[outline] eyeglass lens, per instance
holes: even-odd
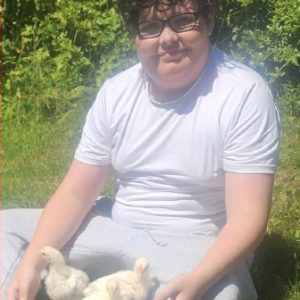
[[[156,20],[141,22],[138,26],[138,31],[141,37],[147,38],[148,37],[155,37],[160,35],[162,31],[164,26],[166,23],[170,26],[173,31],[178,32],[182,32],[187,31],[193,29],[196,24],[196,18],[195,13],[187,13],[185,14],[184,14],[172,17],[166,20]]]

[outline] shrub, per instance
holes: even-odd
[[[114,69],[132,61],[125,58],[131,50],[131,44],[129,40],[129,36],[122,31],[119,18],[115,10],[113,1],[108,0],[100,1],[54,0],[50,1],[34,0],[4,0],[4,42],[3,46],[4,58],[4,64],[3,68],[4,80],[3,94],[4,98],[4,116],[6,120],[16,120],[21,121],[29,117],[34,120],[44,118],[59,116],[77,105],[86,92],[94,92],[95,87]]]
[[[300,70],[299,66],[300,52],[300,0],[229,0],[227,1],[220,1],[220,10],[215,37],[217,45],[224,49],[238,59],[249,65],[255,69],[266,78],[270,85],[277,100],[287,103],[279,103],[279,107],[283,108],[296,116],[299,116],[299,86]]]

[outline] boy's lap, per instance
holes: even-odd
[[[97,202],[93,208],[75,236],[66,246],[63,250],[64,254],[71,265],[85,270],[90,276],[93,279],[115,272],[121,269],[132,269],[136,258],[140,256],[145,256],[150,260],[153,276],[157,277],[160,283],[160,287],[156,286],[153,291],[158,290],[167,282],[172,278],[181,273],[187,272],[197,265],[215,238],[189,234],[182,234],[170,235],[158,233],[151,233],[144,230],[139,230],[125,227],[114,223],[111,219],[109,213],[109,208],[103,209],[103,205],[108,207],[111,202]],[[215,299],[221,300],[246,299],[252,300],[256,299],[255,292],[249,272],[247,264],[242,264],[231,273],[218,282],[205,296],[204,300]],[[16,225],[18,230],[22,230],[29,240],[36,223],[42,210],[15,210],[6,212],[6,219],[10,224],[12,232]],[[42,290],[37,299],[48,299]],[[28,226],[28,228],[22,228],[22,226]]]

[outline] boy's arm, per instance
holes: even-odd
[[[106,181],[109,171],[109,165],[98,166],[90,165],[74,160],[64,179],[45,207],[43,211],[32,239],[23,257],[19,268],[16,274],[12,280],[8,292],[8,300],[16,299],[25,300],[34,299],[36,293],[39,285],[39,279],[40,273],[46,264],[40,257],[39,253],[42,248],[47,245],[60,248],[67,243],[76,231],[99,195]]]
[[[191,300],[203,295],[225,275],[231,271],[236,265],[248,257],[248,256],[258,245],[262,239],[266,229],[270,208],[273,183],[273,174],[248,174],[226,173],[225,178],[225,195],[227,218],[227,222],[210,248],[207,254],[199,264],[191,272],[178,276],[167,285],[154,300],[165,300],[169,298],[180,300]]]

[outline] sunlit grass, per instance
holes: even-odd
[[[4,151],[3,158],[3,207],[42,207],[53,192],[64,175],[72,159],[75,147],[80,135],[80,130],[83,120],[78,118],[78,114],[75,112],[61,121],[51,122],[41,122],[35,123],[30,121],[26,124],[19,125],[11,124],[5,124],[3,132],[3,147]]]
[[[263,242],[257,252],[256,260],[253,269],[253,273],[258,291],[261,300],[296,300],[300,299],[300,280],[299,276],[300,272],[300,151],[300,120],[295,118],[288,117],[284,117],[282,121],[282,135],[280,161],[274,187],[273,205],[268,228],[268,232]]]
[[[55,121],[43,122],[29,122],[23,125],[9,124],[4,124],[3,141],[4,154],[3,169],[3,206],[7,208],[10,207],[43,207],[58,185],[64,176],[72,160],[77,145],[79,141],[85,114],[80,108],[70,113],[65,117]],[[113,178],[104,188],[103,194],[109,196],[114,196]]]
[[[275,182],[272,213],[269,224],[269,231],[279,233],[286,238],[294,240],[299,243],[300,241],[300,150],[300,119],[290,117],[288,118],[284,118],[282,124],[282,137],[280,158],[280,162]]]

